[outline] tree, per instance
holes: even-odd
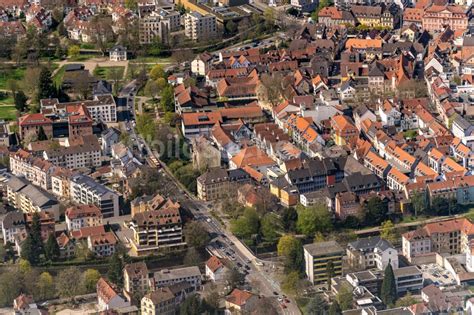
[[[201,299],[199,295],[195,294],[191,295],[190,295],[181,303],[179,313],[181,315],[200,315],[204,313],[207,309],[207,306],[205,302]]]
[[[43,126],[40,126],[38,133],[37,139],[39,140],[37,141],[43,141],[48,139],[48,138],[44,130]]]
[[[198,264],[202,261],[202,258],[198,251],[194,247],[190,247],[186,252],[186,253],[183,259],[183,264],[187,266],[194,266]]]
[[[58,259],[60,255],[60,249],[56,239],[53,233],[51,233],[48,238],[47,243],[46,241],[44,252],[45,250],[45,255],[46,259],[50,261],[54,261]]]
[[[290,234],[286,234],[282,236],[281,236],[278,243],[277,248],[277,252],[279,256],[288,256],[294,246],[296,246],[297,239],[292,235]]]
[[[296,224],[297,230],[304,234],[308,236],[313,236],[317,232],[325,233],[332,229],[332,222],[330,212],[324,204],[318,204],[312,207],[308,207],[298,206],[297,209],[298,215],[298,219]]]
[[[56,287],[56,291],[58,295],[62,298],[70,298],[80,294],[84,292],[82,285],[81,278],[81,274],[80,270],[76,267],[70,267],[60,271],[55,279]]]
[[[68,49],[68,57],[72,59],[77,59],[80,53],[80,47],[77,45],[70,45]]]
[[[113,82],[113,85],[114,95],[117,95],[119,87],[119,82],[123,77],[123,73],[119,70],[121,69],[114,67],[112,67],[108,70],[107,75],[107,80],[109,80]]]
[[[386,203],[383,202],[380,198],[376,197],[372,197],[365,203],[364,208],[365,220],[366,224],[373,225],[378,225],[386,219],[388,211],[388,207]]]
[[[297,284],[299,280],[300,279],[299,274],[297,271],[293,271],[289,273],[288,273],[285,278],[281,286],[283,291],[288,294],[294,295],[296,292]]]
[[[330,260],[326,265],[326,269],[327,283],[328,289],[329,291],[331,287],[331,283],[332,279],[333,278],[335,273],[334,268],[334,264],[332,260]]]
[[[37,284],[36,283],[37,288],[36,295],[35,295],[38,300],[44,300],[52,298],[55,296],[55,290],[53,278],[48,272],[44,272],[40,274]]]
[[[394,305],[397,299],[397,295],[395,279],[393,271],[391,264],[388,264],[386,268],[385,269],[383,283],[382,281],[381,293],[380,297],[386,306],[390,307]]]
[[[296,224],[298,216],[298,214],[295,208],[291,207],[287,208],[286,207],[283,211],[282,218],[283,226],[286,232],[296,232]]]
[[[250,208],[245,208],[243,215],[236,220],[231,220],[231,231],[237,236],[246,239],[250,239],[253,235],[258,234],[259,228],[259,219],[258,215],[255,210],[256,209]]]
[[[22,112],[26,109],[28,97],[26,95],[23,91],[18,91],[15,95],[14,100],[15,104],[15,108],[20,112]]]
[[[32,218],[32,222],[29,234],[25,240],[22,245],[22,250],[21,252],[22,258],[26,259],[31,265],[36,265],[40,262],[40,258],[43,253],[43,245],[41,235],[41,231],[40,218],[39,213],[35,212]]]
[[[125,3],[125,7],[129,9],[129,10],[136,11],[138,7],[138,5],[137,0],[126,0]]]
[[[237,268],[233,267],[234,268],[229,269],[226,274],[226,281],[231,288],[235,288],[236,286],[241,284],[244,282],[245,278],[245,277],[242,273],[241,274]]]
[[[21,275],[17,269],[9,270],[9,272],[0,272],[0,306],[3,307],[11,305],[12,301],[22,292],[22,286]]]
[[[272,74],[262,74],[260,79],[261,83],[260,88],[261,86],[261,93],[259,93],[261,100],[265,101],[270,103],[273,108],[279,104],[281,100],[283,90],[282,81],[282,77],[278,74],[274,73]]]
[[[226,31],[230,34],[235,34],[233,33],[237,32],[237,24],[231,20],[229,20],[225,25],[225,27]]]
[[[174,91],[172,86],[167,86],[162,90],[161,95],[160,105],[163,110],[166,111],[170,112],[174,111]]]
[[[154,99],[156,98],[159,92],[159,90],[157,82],[154,80],[149,80],[145,86],[144,89],[144,93],[148,96],[153,98]]]
[[[426,199],[424,192],[416,190],[412,195],[410,199],[412,207],[415,213],[415,216],[422,214],[427,210],[427,206]]]
[[[172,55],[172,57],[178,65],[184,62],[189,61],[193,59],[194,55],[191,49],[181,49],[183,50],[178,50],[173,52]]]
[[[185,225],[184,229],[184,233],[185,239],[188,245],[192,247],[201,248],[205,247],[208,243],[210,239],[208,232],[202,223],[198,221],[193,221]]]
[[[157,64],[151,70],[149,75],[152,80],[156,80],[160,78],[165,78],[166,80],[166,74],[163,67],[161,65]]]
[[[303,247],[301,241],[297,239],[293,236],[288,234],[282,236],[279,241],[277,247],[277,251],[279,256],[285,256],[285,268],[289,271],[300,271],[303,267],[304,262]]]
[[[305,314],[310,315],[325,315],[326,313],[327,304],[325,300],[318,294],[311,299],[305,307]]]
[[[396,303],[396,307],[408,307],[415,304],[419,303],[420,301],[409,292],[405,295],[405,296],[399,299]]]
[[[345,284],[340,288],[336,297],[336,301],[338,302],[338,306],[344,311],[350,309],[352,309],[353,301],[353,294],[352,287],[349,285]]]
[[[280,231],[282,230],[282,223],[280,217],[278,216],[274,213],[266,213],[263,217],[261,221],[261,231],[264,238],[268,241],[273,242],[277,240],[280,235]]]
[[[106,53],[109,40],[113,38],[112,22],[109,16],[101,15],[94,15],[90,21],[90,25],[94,35],[92,39],[97,49],[101,51],[103,55]]]
[[[12,96],[15,97],[16,93],[17,92],[19,87],[18,85],[18,81],[17,81],[14,79],[8,79],[6,83],[7,89],[11,91]]]
[[[75,257],[83,261],[87,261],[91,259],[92,258],[94,254],[93,253],[88,247],[87,242],[86,240],[82,240],[76,244],[75,251]]]
[[[53,83],[50,70],[46,67],[42,66],[39,77],[37,101],[39,102],[41,99],[52,98],[56,96],[56,90]]]
[[[86,292],[95,292],[97,283],[101,276],[99,272],[97,270],[93,269],[88,269],[83,273],[82,278],[82,286],[85,288]]]
[[[381,226],[380,236],[384,239],[392,243],[392,244],[396,242],[398,238],[395,227],[392,221],[390,220],[386,220],[388,221],[383,222]]]
[[[329,309],[329,315],[342,315],[342,311],[340,306],[339,305],[339,304],[336,299],[331,305]]]
[[[123,263],[121,258],[118,253],[114,253],[110,258],[108,274],[107,274],[110,281],[116,285],[121,288],[123,284],[123,275],[122,271],[123,267]]]

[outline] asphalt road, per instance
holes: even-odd
[[[132,141],[136,141],[139,147],[143,146],[148,155],[154,155],[156,159],[160,162],[163,171],[161,173],[168,182],[169,190],[173,192],[170,197],[180,202],[181,205],[192,213],[196,220],[201,221],[208,231],[223,243],[225,247],[216,250],[224,257],[229,257],[229,252],[231,260],[244,266],[247,265],[250,269],[246,278],[252,288],[257,289],[261,295],[274,298],[275,302],[280,306],[280,310],[282,314],[301,314],[293,299],[283,307],[277,299],[283,295],[277,281],[273,279],[271,274],[267,274],[262,268],[265,263],[256,258],[235,236],[219,224],[216,219],[209,215],[209,207],[205,202],[196,199],[196,197],[188,192],[184,186],[171,174],[167,167],[151,149],[147,143],[135,132],[133,119],[127,125],[127,130],[130,132]],[[136,117],[133,101],[137,91],[136,81],[132,81],[122,89],[120,95],[127,98],[132,119]]]

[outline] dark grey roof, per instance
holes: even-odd
[[[117,45],[113,46],[110,50],[110,52],[126,52],[126,48],[124,46],[120,45]]]
[[[461,116],[460,115],[456,115],[456,117],[454,121],[458,126],[464,130],[470,129],[469,128],[473,125]]]
[[[24,188],[26,186],[30,184],[28,180],[27,180],[23,177],[19,177],[13,176],[9,178],[7,182],[7,185],[12,191],[17,192]]]
[[[82,70],[86,67],[82,64],[67,64],[69,65],[65,65],[65,70],[66,72]]]
[[[335,241],[328,241],[324,242],[320,242],[311,244],[304,245],[304,249],[312,255],[317,256],[335,253],[343,253],[343,250],[341,246]]]
[[[240,168],[236,169],[230,170],[228,172],[228,176],[231,182],[245,180],[250,178],[250,175],[242,169]]]
[[[349,191],[356,192],[360,190],[364,190],[368,189],[373,188],[375,189],[380,187],[381,185],[379,180],[375,174],[368,174],[364,175],[359,173],[355,173],[345,177],[343,181]]]
[[[42,207],[50,205],[54,205],[58,203],[56,197],[53,195],[30,184],[22,189],[21,193],[27,196],[31,200],[33,204],[41,208]]]
[[[0,220],[2,223],[4,229],[9,229],[15,227],[21,226],[25,226],[26,222],[25,223],[25,218],[23,213],[19,211],[12,211],[7,213],[0,218]]]
[[[348,246],[349,248],[360,251],[364,251],[368,250],[370,251],[374,249],[381,239],[380,236],[374,236],[376,237],[361,238],[349,243]]]
[[[200,176],[197,180],[203,184],[210,184],[216,182],[222,182],[230,180],[229,179],[228,171],[222,168],[212,168],[205,173]]]

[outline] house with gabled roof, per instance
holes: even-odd
[[[105,279],[106,278],[101,277],[97,283],[96,287],[97,295],[98,307],[100,311],[110,311],[130,306],[131,305],[115,286]]]

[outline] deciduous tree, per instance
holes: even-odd
[[[39,301],[44,300],[52,298],[55,296],[55,289],[53,277],[48,272],[44,272],[40,274],[37,285],[37,291],[35,295],[35,296]]]
[[[82,278],[82,282],[84,289],[85,287],[86,292],[95,292],[97,283],[101,276],[99,272],[97,270],[93,269],[88,269],[83,273]]]
[[[188,245],[189,246],[197,248],[201,248],[205,247],[208,243],[210,239],[209,234],[207,230],[201,222],[197,221],[192,221],[185,225],[184,229],[184,233],[185,239]]]
[[[58,295],[62,298],[69,298],[83,293],[84,290],[82,286],[81,278],[81,274],[80,270],[76,267],[70,267],[60,271],[55,279],[56,287],[56,291]]]
[[[308,236],[313,236],[317,232],[325,233],[332,229],[332,225],[331,216],[326,206],[322,204],[318,204],[314,206],[308,207],[298,206],[297,210],[298,214],[297,224],[297,230],[304,234]]]

